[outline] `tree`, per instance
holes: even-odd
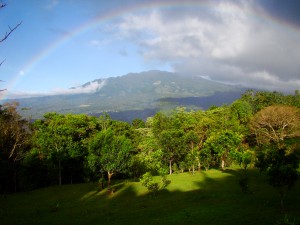
[[[73,180],[73,169],[83,168],[83,164],[82,162],[87,153],[87,145],[86,143],[89,137],[94,133],[97,128],[97,123],[96,118],[83,115],[63,115],[55,113],[48,113],[44,115],[44,119],[35,121],[33,125],[34,130],[33,141],[33,147],[32,151],[36,153],[37,157],[43,160],[45,159],[51,165],[57,168],[58,176],[58,185],[62,184],[62,171],[69,169],[70,181],[72,184]]]
[[[215,107],[205,112],[205,113],[201,120],[202,122],[202,126],[206,132],[202,139],[202,149],[200,153],[200,159],[204,162],[206,170],[210,165],[215,166],[217,162],[221,162],[221,168],[224,169],[227,160],[232,154],[232,152],[237,151],[242,141],[244,129],[242,123],[238,119],[237,113],[234,113],[232,108],[227,106],[220,107]]]
[[[234,116],[236,116],[237,120],[241,122],[240,123],[246,127],[249,121],[253,114],[252,108],[249,102],[246,101],[241,99],[239,99],[235,101],[230,105],[230,109]]]
[[[195,126],[193,130],[196,134],[198,137],[196,150],[199,151],[196,153],[197,157],[196,159],[198,164],[198,171],[200,171],[203,164],[206,169],[208,169],[209,168],[211,160],[211,154],[207,152],[203,149],[203,145],[206,140],[207,139],[213,123],[214,123],[214,120],[208,116],[207,117],[207,112],[205,112],[200,110],[194,113],[194,115],[196,122]]]
[[[180,109],[179,111],[175,112],[169,116],[166,115],[160,112],[155,115],[153,119],[153,125],[152,129],[155,137],[156,137],[161,148],[163,152],[164,159],[168,162],[169,166],[169,173],[172,174],[172,162],[180,160],[185,153],[185,146],[184,131],[182,128],[182,124],[183,120],[181,116],[178,116],[178,114],[182,114],[183,111]]]
[[[189,154],[188,155],[188,161],[191,163],[192,167],[192,172],[194,175],[195,171],[195,164],[197,160],[197,144],[199,141],[199,137],[196,133],[195,131],[191,130],[185,136],[185,140],[188,144],[190,146],[190,150],[191,150]]]
[[[159,141],[162,147],[163,153],[164,158],[169,162],[169,170],[170,176],[172,173],[172,165],[173,161],[175,161],[179,160],[181,156],[185,153],[184,150],[184,132],[180,130],[170,129],[171,130],[166,130],[161,133],[161,137]]]
[[[160,171],[163,167],[163,153],[157,139],[155,138],[151,128],[140,128],[138,129],[137,130],[138,134],[135,138],[139,140],[136,140],[137,145],[136,147],[138,151],[134,158],[134,165],[139,171],[139,175],[141,175],[147,172],[151,172],[153,174],[159,174]]]
[[[279,189],[279,192],[281,200],[281,209],[284,209],[283,201],[286,194],[287,190],[293,187],[298,177],[298,171],[300,159],[299,157],[300,147],[299,143],[300,133],[300,112],[298,108],[290,106],[278,105],[274,105],[265,108],[255,114],[251,121],[250,126],[253,135],[255,135],[259,147],[257,150],[257,161],[256,166],[262,170],[267,172],[269,183],[273,186]]]
[[[29,141],[29,137],[30,133],[28,121],[24,119],[18,114],[17,109],[18,103],[14,102],[12,103],[6,103],[2,106],[0,106],[0,126],[1,144],[1,148],[7,157],[8,158],[14,160],[12,161],[17,161],[21,160],[24,156],[24,152],[22,150],[23,146]]]
[[[276,144],[280,149],[280,146],[285,144],[286,139],[296,138],[300,137],[300,118],[299,109],[295,107],[291,106],[278,105],[274,105],[265,108],[254,115],[251,121],[250,128],[255,135],[257,141],[259,145],[271,143]]]
[[[145,126],[145,122],[141,119],[137,118],[132,121],[132,126],[137,129],[138,128],[144,128]]]
[[[130,151],[132,150],[131,141],[123,134],[117,134],[111,127],[106,130],[101,131],[94,135],[90,141],[89,148],[89,154],[87,157],[87,161],[89,166],[93,171],[98,172],[106,172],[108,177],[108,190],[110,190],[110,184],[112,176],[117,172],[125,173],[128,168],[130,164]]]
[[[256,113],[266,107],[274,105],[287,105],[291,106],[300,107],[300,103],[299,92],[300,91],[296,90],[294,95],[285,95],[282,93],[274,91],[275,92],[265,91],[259,91],[247,90],[242,96],[241,101],[245,101],[249,103],[252,109],[253,113]]]
[[[23,119],[18,113],[17,110],[18,103],[7,103],[0,107],[0,162],[1,166],[0,170],[4,173],[3,175],[9,177],[5,180],[1,175],[0,188],[7,188],[9,183],[13,183],[14,191],[17,191],[17,168],[20,161],[24,158],[29,145],[31,132],[30,133],[29,125],[28,121]],[[8,171],[10,167],[12,171]]]
[[[53,163],[58,170],[58,184],[61,185],[62,183],[62,161],[66,160],[68,156],[67,148],[72,144],[70,136],[65,135],[64,131],[67,127],[63,127],[63,122],[64,116],[54,113],[50,113],[43,116],[47,119],[43,121],[38,120],[34,124],[35,131],[34,134],[34,146],[33,150],[39,152],[39,157],[42,159],[47,159],[51,163]]]
[[[216,133],[212,135],[206,140],[204,148],[211,151],[211,152],[215,152],[217,155],[221,160],[221,168],[224,169],[225,167],[226,161],[228,157],[229,157],[231,153],[237,151],[241,143],[241,135],[230,130],[226,130],[218,133]]]

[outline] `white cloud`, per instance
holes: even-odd
[[[63,90],[59,90],[53,93],[68,94],[74,94],[87,93],[91,93],[95,92],[100,89],[107,84],[105,79],[101,81],[103,82],[94,81],[82,86],[76,87],[71,89]]]
[[[82,94],[86,93],[93,93],[100,89],[106,85],[106,81],[104,78],[101,82],[95,81],[89,83],[84,85],[69,89],[57,89],[53,91],[45,93],[37,92],[8,92],[7,94],[7,98],[12,99],[24,98],[35,97],[47,96],[62,95]]]
[[[255,13],[256,8],[252,5],[251,1],[223,1],[215,2],[211,10],[199,10],[197,14],[192,9],[190,13],[172,13],[168,10],[152,11],[142,14],[133,14],[125,17],[119,27],[121,36],[138,44],[145,59],[150,60],[158,60],[165,63],[172,63],[174,71],[208,77],[213,80],[229,83],[242,84],[249,87],[256,87],[281,90],[292,90],[299,89],[300,76],[300,44],[299,31],[288,28],[262,17]]]

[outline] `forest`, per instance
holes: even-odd
[[[137,118],[130,123],[111,119],[107,113],[97,117],[80,114],[60,114],[53,112],[46,113],[42,119],[32,121],[22,118],[18,112],[18,103],[6,103],[0,107],[0,195],[4,205],[0,212],[0,216],[9,224],[19,223],[24,224],[40,222],[62,221],[66,219],[64,214],[59,217],[51,217],[51,213],[59,210],[59,202],[64,202],[66,210],[76,210],[77,198],[83,199],[91,185],[96,185],[100,200],[112,205],[107,208],[96,201],[80,203],[86,212],[92,207],[101,211],[85,213],[91,217],[75,216],[72,221],[96,223],[99,217],[111,224],[119,224],[121,220],[126,224],[131,224],[136,217],[135,208],[143,200],[147,206],[154,204],[151,209],[144,210],[144,205],[138,207],[141,212],[140,223],[149,222],[152,217],[142,219],[147,214],[155,213],[157,219],[170,216],[171,218],[162,220],[160,224],[169,224],[172,219],[178,218],[178,224],[190,217],[197,225],[199,219],[211,221],[214,215],[221,215],[226,212],[214,207],[214,195],[222,202],[225,198],[242,215],[248,212],[254,213],[254,218],[261,219],[260,211],[255,210],[258,206],[267,215],[273,214],[267,209],[272,208],[270,190],[262,182],[276,190],[278,198],[278,205],[282,212],[286,212],[287,205],[297,215],[297,188],[299,172],[300,157],[300,91],[287,95],[277,92],[247,90],[239,99],[228,105],[212,106],[207,110],[192,111],[182,107],[169,111],[162,111],[144,120]],[[121,192],[109,201],[106,197],[101,197],[104,193],[113,194],[119,188],[125,185],[131,190],[133,184],[126,181],[136,182],[145,187],[152,197],[164,190],[171,190],[177,187],[190,192],[175,192],[171,200],[166,193],[159,198],[143,198],[136,196],[132,198],[132,192]],[[171,217],[173,210],[178,210],[189,201],[189,207],[195,214],[192,218],[189,213]],[[165,207],[169,207],[169,201],[176,201],[182,203],[165,212],[157,207],[157,202]],[[207,189],[198,196],[191,184],[203,183]],[[16,195],[16,199],[12,199],[15,193],[31,193],[44,187],[53,188],[44,190],[41,198],[39,194]],[[243,221],[233,214],[225,225]],[[252,197],[256,187],[255,202],[246,205],[243,201]],[[285,216],[280,224],[298,224]],[[127,223],[112,214],[114,210],[128,219]],[[203,216],[201,212],[210,208],[216,213]],[[207,198],[207,205],[199,205],[197,198]],[[292,188],[296,191],[286,203],[286,197]],[[238,185],[228,175],[237,173]],[[267,216],[265,222],[270,225],[277,217],[271,218]],[[243,220],[247,225],[252,223],[251,216]],[[243,195],[229,194],[237,192],[234,187],[238,187]],[[222,180],[222,188],[213,184]],[[52,194],[51,190],[56,187],[61,187]],[[268,195],[270,200],[260,204]],[[132,200],[131,206],[122,206]],[[30,206],[25,211],[24,204]],[[26,218],[23,222],[17,218]],[[254,171],[259,171],[263,178]],[[217,219],[213,224],[219,224]],[[75,186],[84,184],[89,186]],[[82,197],[77,196],[80,192]]]
[[[277,92],[257,91],[249,90],[231,104],[219,107],[211,106],[208,110],[188,111],[184,108],[180,107],[168,112],[159,112],[145,121],[137,118],[130,123],[110,119],[109,114],[104,114],[97,118],[85,115],[68,114],[64,115],[53,112],[46,113],[42,119],[30,122],[19,115],[17,109],[17,103],[10,103],[1,106],[0,113],[0,144],[1,148],[0,159],[0,193],[10,193],[30,190],[53,185],[67,184],[107,180],[109,185],[111,179],[130,178],[139,178],[147,172],[153,175],[169,174],[188,171],[194,174],[197,171],[213,168],[224,168],[233,165],[239,165],[244,169],[256,167],[268,174],[270,183],[275,186],[283,187],[293,187],[298,176],[300,141],[300,95],[298,90],[292,95],[287,95]]]

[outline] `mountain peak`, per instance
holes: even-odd
[[[160,109],[165,108],[176,107],[176,104],[184,105],[185,100],[181,101],[180,99],[195,98],[187,104],[193,107],[202,107],[196,102],[198,98],[210,96],[216,93],[227,93],[229,92],[242,93],[241,88],[236,86],[228,85],[219,83],[205,79],[199,76],[192,76],[157,70],[152,70],[138,73],[129,73],[123,76],[98,79],[86,83],[81,86],[70,89],[69,94],[64,94],[49,96],[37,97],[22,99],[18,99],[22,107],[31,108],[30,116],[34,118],[41,117],[44,113],[52,111],[60,113],[78,113],[95,114],[103,112],[112,112],[128,110]],[[223,94],[218,94],[219,98]]]

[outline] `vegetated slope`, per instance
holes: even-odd
[[[157,109],[158,110],[175,107],[179,105],[200,108],[208,108],[206,103],[203,107],[195,101],[191,102],[188,98],[195,98],[211,96],[218,92],[218,99],[214,98],[210,99],[212,105],[219,105],[223,103],[231,103],[222,98],[222,93],[227,93],[232,92],[234,96],[231,100],[237,99],[244,90],[240,87],[218,83],[198,77],[159,71],[149,71],[140,73],[132,73],[122,76],[96,80],[86,83],[81,87],[86,87],[92,83],[98,82],[99,86],[96,92],[92,93],[38,97],[22,99],[16,100],[21,103],[21,107],[30,108],[29,112],[22,112],[35,117],[41,117],[45,112],[72,113],[98,114],[102,112],[115,112],[133,110]],[[218,104],[213,101],[217,100]]]
[[[171,175],[166,177],[172,181],[166,189],[158,192],[156,196],[151,195],[139,182],[123,181],[114,181],[114,194],[108,194],[107,190],[98,190],[97,184],[83,184],[56,186],[25,193],[0,197],[0,218],[1,224],[9,225],[14,224],[23,225],[28,224],[32,225],[39,224],[90,224],[108,224],[112,225],[119,224],[141,225],[146,224],[164,225],[169,224],[175,225],[190,224],[206,224],[215,225],[220,224],[224,225],[239,224],[250,225],[254,223],[258,225],[273,225],[284,216],[280,211],[280,199],[277,191],[267,184],[264,175],[256,170],[249,170],[249,193],[242,193],[238,183],[242,171],[229,169],[224,171],[213,170],[198,172],[194,175],[188,173]],[[300,205],[299,182],[296,187],[289,192],[285,201],[287,214],[299,220]]]

